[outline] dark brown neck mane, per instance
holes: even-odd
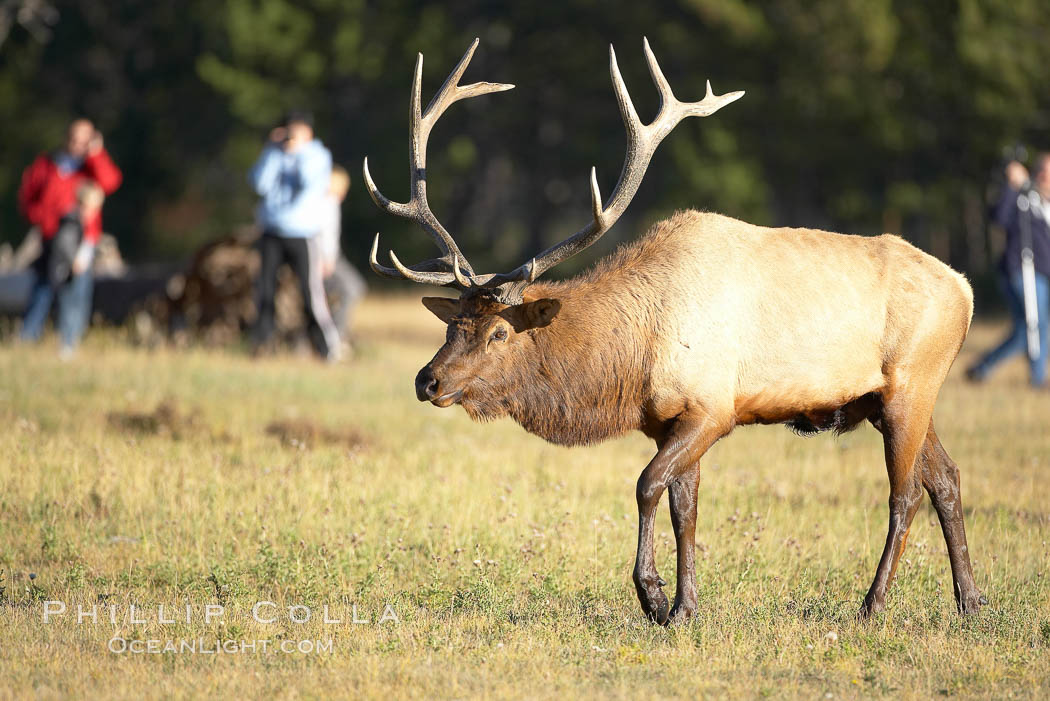
[[[553,443],[570,446],[596,443],[643,427],[652,350],[644,340],[652,337],[652,329],[638,328],[643,325],[652,326],[660,316],[653,309],[639,309],[639,298],[632,294],[654,268],[652,237],[646,237],[621,249],[578,278],[556,283],[538,283],[529,288],[527,298],[553,297],[561,302],[560,312],[548,327],[530,330],[519,348],[517,362],[509,363],[500,378],[478,378],[480,391],[462,405],[474,420],[489,420],[509,415],[525,429]]]

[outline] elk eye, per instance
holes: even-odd
[[[505,328],[501,327],[495,330],[491,335],[489,341],[492,342],[503,342],[507,340],[507,332]]]

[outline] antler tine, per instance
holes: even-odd
[[[390,259],[398,273],[405,279],[415,282],[440,286],[449,285],[456,282],[452,274],[444,272],[425,272],[411,269],[403,265],[391,249],[388,253]]]
[[[643,38],[643,48],[650,73],[661,97],[661,107],[660,112],[651,126],[655,126],[657,122],[665,121],[669,122],[669,128],[673,128],[682,119],[688,116],[708,116],[718,110],[743,96],[745,91],[737,91],[718,96],[714,94],[709,80],[706,81],[706,90],[705,97],[700,102],[684,103],[676,98],[649,45],[647,38]]]
[[[599,228],[608,228],[604,223],[604,212],[600,193],[596,175],[596,168],[592,166],[590,180],[592,212],[594,221]]]
[[[383,265],[378,262],[377,257],[378,239],[379,235],[377,232],[369,257],[369,263],[372,270],[377,274],[388,279],[403,280],[404,276],[395,269]]]
[[[367,155],[363,163],[363,176],[368,193],[375,204],[386,212],[404,217],[410,217],[412,214],[410,205],[402,203],[395,202],[384,196],[379,190],[374,182],[369,170]]]
[[[403,279],[403,276],[394,268],[387,267],[379,263],[377,258],[379,241],[379,234],[377,233],[374,239],[370,253],[369,260],[370,266],[372,270],[381,276],[393,279]],[[415,272],[426,273],[444,273],[448,263],[446,259],[442,258],[434,258],[422,261],[413,265],[410,269]]]
[[[452,104],[459,100],[491,93],[504,91],[514,88],[513,84],[492,83],[483,81],[464,86],[459,86],[459,81],[468,66],[479,43],[479,39],[475,38],[470,46],[422,114],[422,119],[430,125],[437,121],[446,109]]]
[[[609,69],[617,102],[629,137],[633,137],[642,130],[643,126],[631,99],[618,67],[614,48],[610,43],[609,50]]]
[[[723,107],[743,97],[745,93],[744,91],[735,91],[721,95],[714,95],[709,79],[706,83],[706,94],[704,99],[698,102],[690,103],[681,103],[687,112],[682,116],[709,116]]]
[[[459,266],[458,256],[454,255],[452,267],[453,276],[461,288],[466,289],[470,289],[473,285],[470,279],[463,276]]]
[[[409,128],[410,200],[404,203],[392,201],[380,192],[371,176],[366,158],[363,165],[363,174],[367,190],[376,205],[385,211],[415,221],[437,244],[442,254],[439,258],[428,260],[410,267],[403,266],[391,251],[392,268],[380,265],[376,259],[378,241],[374,242],[370,257],[370,265],[377,274],[387,277],[402,278],[432,284],[462,286],[462,280],[472,280],[474,274],[472,268],[454,240],[430,209],[426,188],[426,150],[430,133],[434,125],[447,108],[458,100],[511,89],[514,85],[483,82],[462,86],[458,84],[480,42],[476,38],[424,111],[421,107],[421,92],[423,56],[418,54],[414,70],[410,100]],[[461,265],[462,271],[453,270]]]
[[[661,108],[667,104],[672,104],[678,102],[674,95],[669,83],[663,73],[654,54],[653,53],[646,37],[643,37],[643,50],[651,77],[658,90],[661,100]]]
[[[567,239],[549,248],[534,258],[530,264],[523,265],[508,275],[495,277],[524,281],[526,275],[537,277],[555,265],[593,244],[618,220],[636,193],[650,161],[657,147],[682,119],[689,116],[707,116],[744,95],[743,90],[719,96],[713,94],[708,80],[705,98],[699,102],[683,103],[676,98],[649,45],[647,39],[643,38],[643,49],[651,76],[660,96],[661,106],[655,119],[646,126],[639,118],[619,70],[614,49],[610,46],[609,59],[610,73],[616,98],[628,136],[628,146],[618,183],[605,203],[601,205],[596,176],[593,167],[591,175],[592,221]],[[515,294],[521,294],[517,286],[513,286]]]
[[[402,275],[395,269],[383,265],[379,263],[377,258],[380,233],[376,233],[369,255],[369,264],[371,268],[376,274],[389,279],[404,279]]]

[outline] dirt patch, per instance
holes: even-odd
[[[174,400],[169,399],[160,402],[152,412],[117,411],[108,413],[107,420],[110,426],[117,430],[149,435],[163,435],[178,439],[186,437],[202,428],[199,421],[190,413],[182,411]]]
[[[368,446],[369,440],[361,431],[351,426],[335,429],[321,425],[307,419],[289,419],[274,421],[266,426],[266,434],[277,438],[283,443],[292,447],[305,450],[324,444],[344,447],[353,452],[361,450]]]

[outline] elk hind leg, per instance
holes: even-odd
[[[922,492],[921,479],[922,469],[917,466],[933,406],[906,402],[896,398],[884,407],[876,425],[883,434],[887,469],[890,483],[889,510],[889,525],[886,543],[872,584],[865,598],[859,614],[862,619],[884,609],[886,593],[895,576],[898,564],[905,547],[911,523],[921,502]]]
[[[987,601],[976,585],[969,555],[964,525],[959,474],[958,468],[945,451],[938,438],[931,421],[922,450],[922,483],[929,495],[938,516],[947,547],[953,579],[955,600],[960,614],[976,613]]]

